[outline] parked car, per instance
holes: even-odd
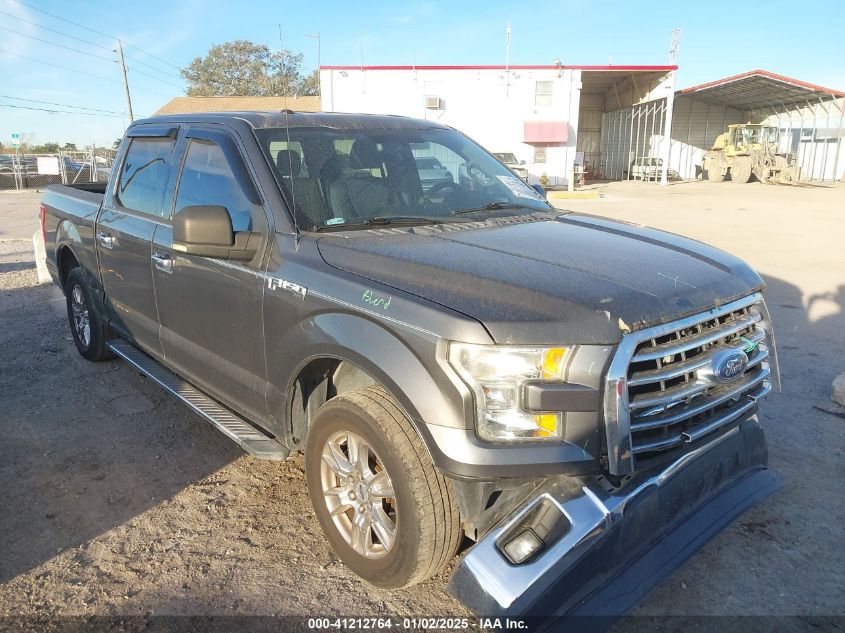
[[[649,157],[641,157],[634,160],[630,163],[628,171],[623,172],[623,179],[630,179],[637,180],[652,181],[662,179],[662,171],[663,161],[661,158]],[[678,173],[670,168],[667,171],[667,178],[671,180],[680,178]]]
[[[528,180],[528,169],[523,165],[527,164],[524,160],[520,161],[516,158],[514,154],[509,152],[494,152],[493,155],[510,170],[527,182]]]
[[[442,163],[435,157],[416,157],[415,162],[419,175],[420,181],[423,191],[427,191],[439,183],[454,183],[454,177]]]
[[[472,141],[450,127],[401,117],[323,113],[175,114],[135,121],[126,132],[108,185],[50,186],[42,197],[41,220],[48,270],[64,293],[73,345],[90,362],[119,356],[162,386],[257,458],[279,460],[303,450],[308,494],[329,546],[350,569],[375,586],[398,589],[429,578],[448,565],[464,538],[471,542],[450,578],[449,591],[479,614],[584,615],[623,612],[711,536],[780,484],[767,466],[766,443],[757,410],[759,400],[779,384],[775,346],[761,278],[739,259],[699,242],[648,228],[552,209],[538,193]],[[465,168],[462,181],[423,191],[412,151],[421,144],[455,154]]]

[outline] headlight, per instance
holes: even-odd
[[[489,441],[520,441],[561,440],[563,431],[563,417],[561,413],[529,413],[523,409],[521,401],[522,386],[526,381],[543,380],[562,381],[568,348],[520,347],[451,343],[449,349],[449,362],[473,391],[475,395],[476,407],[477,431],[480,438]]]

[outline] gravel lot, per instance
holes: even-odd
[[[78,357],[68,332],[63,295],[53,285],[37,286],[30,241],[0,240],[0,504],[0,616],[208,614],[468,615],[443,591],[449,572],[409,590],[389,593],[371,588],[347,571],[328,550],[307,500],[301,456],[279,464],[252,460],[216,431],[121,361],[91,364]],[[822,189],[700,183],[681,184],[665,188],[639,183],[616,183],[601,188],[603,199],[558,201],[558,206],[645,223],[695,237],[737,253],[754,265],[769,282],[768,300],[776,322],[785,391],[764,402],[762,416],[768,432],[772,465],[784,479],[784,489],[740,518],[656,590],[634,611],[642,618],[621,622],[614,630],[703,630],[691,615],[796,615],[788,621],[773,620],[790,630],[822,630],[829,624],[818,616],[845,615],[845,529],[841,520],[845,411],[829,401],[831,379],[845,369],[845,188]],[[19,214],[33,217],[32,199],[21,197]],[[3,213],[0,236],[17,218]],[[11,193],[0,202],[15,208]]]

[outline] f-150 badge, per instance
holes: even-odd
[[[304,300],[306,298],[308,290],[303,286],[283,279],[272,277],[267,277],[267,285],[270,290],[274,290],[281,289],[295,294]]]

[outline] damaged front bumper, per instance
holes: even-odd
[[[594,616],[617,617],[625,613],[649,591],[751,505],[776,491],[782,484],[767,467],[766,439],[754,416],[714,440],[686,454],[659,470],[636,474],[619,489],[612,489],[604,480],[594,477],[549,478],[523,505],[496,526],[467,553],[450,579],[448,591],[478,614],[489,615],[544,617]],[[518,565],[505,547],[526,530],[533,534],[529,540],[542,548]]]

